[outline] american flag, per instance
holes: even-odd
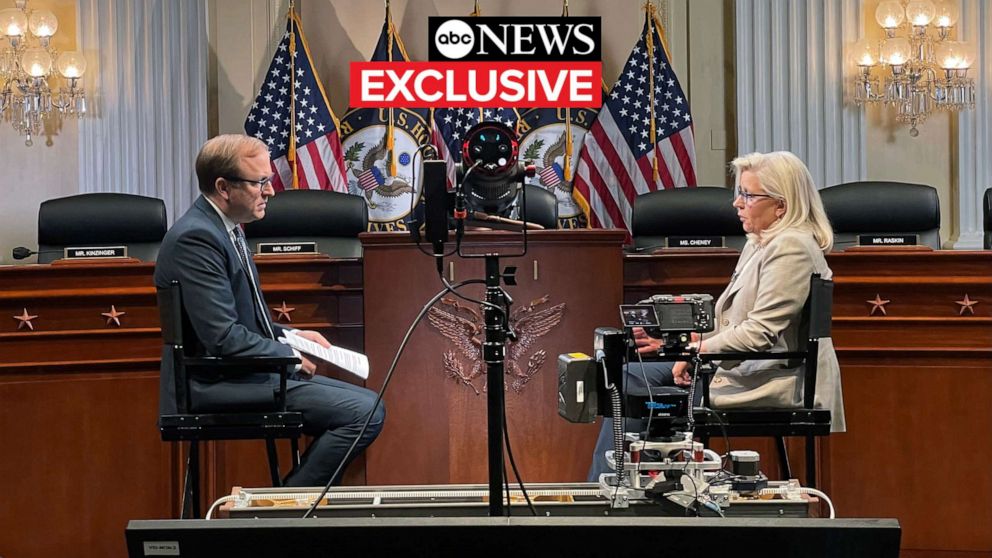
[[[264,141],[269,147],[274,176],[273,183],[277,191],[294,188],[332,190],[340,192],[348,191],[337,119],[334,115],[315,71],[298,16],[291,12],[288,18],[286,30],[278,46],[263,83],[244,125],[246,133]],[[295,165],[297,184],[293,183]],[[295,122],[292,118],[291,111],[295,112]],[[295,38],[295,44],[291,44],[291,37]]]
[[[465,133],[480,122],[497,122],[505,125],[515,130],[520,116],[515,109],[505,108],[440,108],[435,110],[434,117],[433,143],[438,150],[440,157],[447,162],[447,180],[449,189],[454,187],[456,166],[461,163],[461,149]]]
[[[629,237],[633,201],[635,196],[657,190],[696,185],[693,131],[688,102],[670,65],[659,23],[650,9],[641,36],[629,57],[621,74],[587,136],[578,166],[574,189],[581,204],[589,208],[591,227],[627,229]],[[651,93],[654,99],[654,141],[652,137]]]

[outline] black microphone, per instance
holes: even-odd
[[[43,250],[35,251],[29,249],[29,248],[21,246],[13,248],[12,253],[12,257],[16,260],[21,260],[37,254],[46,254],[53,253],[64,254],[64,250],[60,249]]]
[[[639,247],[634,247],[628,251],[630,253],[637,253],[656,250],[660,249],[669,248],[668,244],[656,244],[654,245],[650,245]]]
[[[444,254],[444,245],[448,238],[446,173],[446,163],[442,160],[425,160],[423,164],[423,188],[425,203],[424,215],[426,240],[431,243],[433,253],[436,258],[439,273],[443,273],[442,255]]]
[[[25,247],[21,246],[13,248],[12,253],[12,257],[16,260],[21,260],[36,254],[39,252],[33,251]]]

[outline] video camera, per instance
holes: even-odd
[[[714,330],[714,305],[712,296],[708,294],[685,294],[681,295],[656,295],[632,305],[621,305],[621,318],[625,328],[643,327],[648,335],[664,342],[663,353],[682,352],[691,340],[691,333],[706,333]]]

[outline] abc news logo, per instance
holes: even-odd
[[[600,20],[596,17],[481,17],[465,18],[429,17],[429,62],[351,62],[349,74],[349,105],[354,108],[501,107],[536,108],[598,108],[601,104],[601,71]]]
[[[599,62],[601,58],[601,27],[599,17],[475,17],[467,18],[429,17],[429,60],[437,62],[444,61],[576,61]]]

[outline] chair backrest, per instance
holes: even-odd
[[[926,185],[897,182],[867,181],[846,183],[826,188],[820,191],[825,210],[835,232],[835,249],[841,249],[856,245],[859,234],[917,234],[921,245],[929,246],[934,249],[940,249],[940,208],[936,189]]]
[[[557,200],[554,194],[542,187],[533,185],[525,185],[526,193],[526,207],[524,207],[521,217],[525,217],[527,221],[541,225],[546,229],[556,229],[558,225]],[[522,194],[517,202],[522,204]]]
[[[983,216],[984,240],[983,245],[985,249],[992,249],[992,186],[985,191],[983,198],[982,212]]]
[[[39,263],[49,263],[63,256],[58,252],[67,247],[92,247],[126,245],[128,249],[128,256],[145,261],[155,261],[161,241],[167,230],[167,217],[165,203],[160,199],[124,193],[88,193],[44,201],[40,206],[38,220]]]
[[[190,413],[190,401],[186,373],[183,361],[187,343],[191,342],[189,335],[184,333],[192,331],[188,318],[183,309],[180,285],[177,281],[172,281],[168,287],[156,289],[159,316],[163,343],[172,354],[173,377],[177,411],[181,413]]]
[[[636,196],[632,211],[632,236],[635,249],[665,248],[669,236],[723,236],[727,247],[741,249],[746,243],[746,236],[733,205],[733,191],[724,187],[698,187],[662,190]]]
[[[807,409],[812,409],[814,403],[820,338],[830,337],[832,324],[833,281],[824,279],[818,274],[812,274],[810,281],[810,290],[802,312],[800,327],[800,339],[806,339],[806,346],[803,406]]]
[[[364,197],[331,191],[315,190],[287,190],[277,194],[268,201],[265,218],[245,225],[245,234],[253,249],[261,242],[316,242],[318,252],[335,257],[353,258],[362,256],[362,247],[357,235],[368,230],[368,209]]]

